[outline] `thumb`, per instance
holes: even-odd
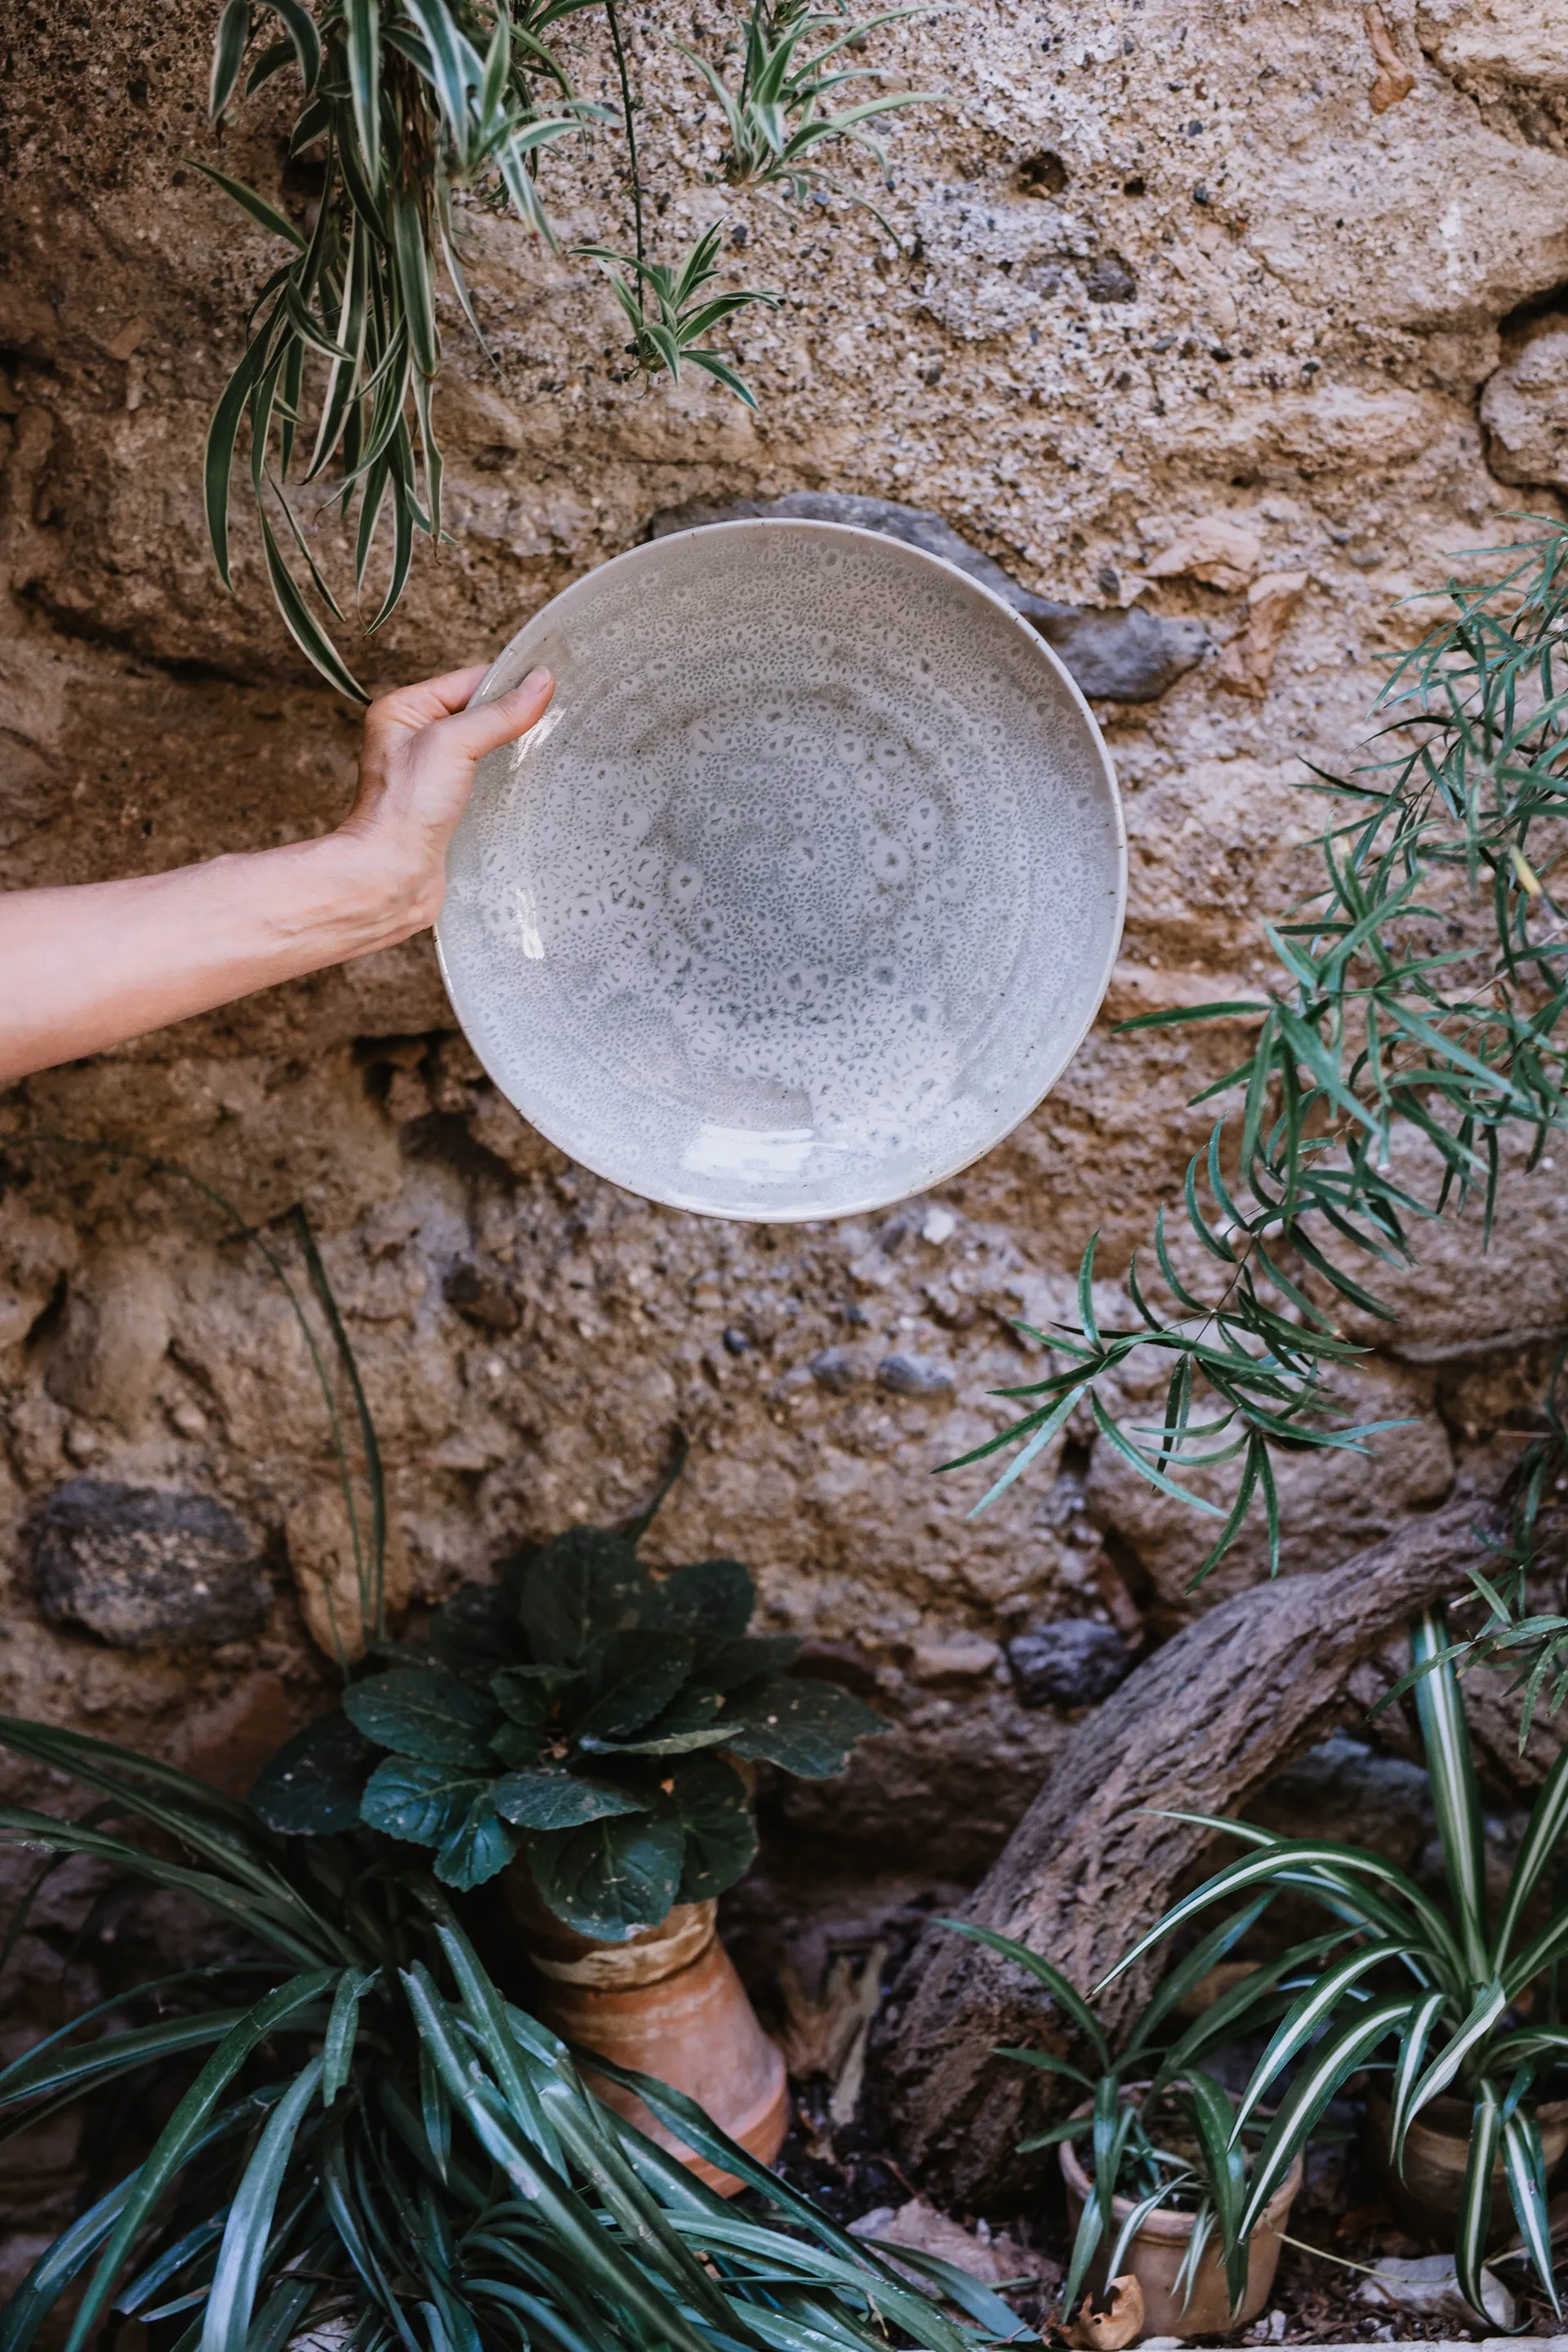
[[[552,697],[555,682],[551,671],[542,667],[533,668],[517,687],[490,701],[473,706],[440,724],[440,733],[467,758],[476,761],[523,735],[539,721]]]

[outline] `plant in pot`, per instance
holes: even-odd
[[[416,2352],[537,2344],[552,2352],[964,2352],[1017,2329],[1011,2312],[987,2289],[927,2257],[941,2294],[969,2315],[960,2320],[718,2131],[690,2101],[651,2082],[640,2086],[662,2117],[759,2194],[758,2210],[743,2219],[644,2134],[588,2093],[559,2039],[502,1996],[456,1921],[445,1891],[391,1843],[358,1827],[306,1844],[271,1833],[242,1804],[159,1762],[69,1731],[0,1717],[3,1745],[89,1793],[85,1818],[0,1806],[0,1845],[92,1864],[110,1883],[82,1894],[99,1921],[145,1897],[193,1906],[233,1937],[227,1958],[131,1987],[77,2016],[0,2072],[0,2135],[9,2137],[79,2100],[92,2101],[97,2173],[86,2210],[47,2246],[0,2313],[3,2352],[25,2352],[74,2298],[65,2352],[81,2352],[120,2314],[176,2352],[273,2352],[331,2323],[332,2341]]]
[[[624,1532],[580,1528],[514,1555],[493,1587],[467,1586],[437,1612],[426,1641],[379,1649],[376,1671],[350,1685],[342,1706],[291,1740],[263,1771],[250,1797],[258,1816],[278,1832],[327,1834],[352,1822],[434,1850],[437,1878],[468,1891],[499,1875],[539,1979],[537,2007],[559,2031],[614,2065],[655,2074],[694,2096],[740,2142],[770,2161],[788,2128],[783,2058],[761,2028],[716,1932],[716,1898],[747,1869],[757,1845],[748,1768],[763,1759],[807,1778],[841,1772],[855,1743],[884,1722],[842,1689],[788,1672],[801,1646],[794,1637],[749,1633],[755,1591],[740,1562],[710,1559],[652,1575],[637,1557],[651,1511]],[[662,2128],[606,2066],[603,2093],[650,2129]]]
[[[1018,2143],[1019,2156],[1058,2145],[1074,2238],[1060,2302],[1069,2325],[1081,2291],[1132,2276],[1140,2290],[1131,2313],[1150,2333],[1188,2336],[1223,2330],[1258,2316],[1272,2289],[1284,2229],[1303,2173],[1300,2150],[1266,2200],[1247,2212],[1249,2157],[1245,2142],[1264,2130],[1254,2105],[1238,2104],[1204,2062],[1240,2038],[1265,2029],[1295,2000],[1289,1976],[1347,1939],[1342,1929],[1242,1972],[1205,2001],[1209,1978],[1274,1899],[1269,1890],[1213,1931],[1166,1974],[1114,2052],[1092,2007],[1053,1963],[1005,1934],[958,1921],[946,1924],[1024,1969],[1044,1986],[1087,2046],[1084,2064],[1045,2050],[1005,2048],[995,2053],[1076,2084],[1085,2095],[1069,2117]]]
[[[1488,2325],[1481,2273],[1488,2246],[1507,2229],[1510,2207],[1528,2257],[1555,2313],[1561,2314],[1547,2207],[1547,2176],[1568,2147],[1568,2102],[1562,2091],[1568,2041],[1558,2001],[1557,1964],[1568,1947],[1568,1905],[1551,1900],[1546,1874],[1568,1822],[1568,1748],[1559,1756],[1537,1798],[1498,1910],[1488,1900],[1482,1819],[1472,1750],[1445,1617],[1432,1610],[1411,1627],[1411,1675],[1443,1858],[1447,1901],[1438,1902],[1383,1856],[1344,1843],[1286,1838],[1246,1823],[1191,1815],[1255,1848],[1174,1906],[1110,1972],[1106,1983],[1209,1906],[1265,1887],[1289,1887],[1310,1897],[1356,1933],[1354,1948],[1315,1974],[1279,2021],[1241,2101],[1244,2115],[1293,2065],[1247,2190],[1239,2226],[1251,2227],[1293,2164],[1329,2099],[1354,2070],[1390,2067],[1391,2082],[1371,2100],[1372,2150],[1397,2210],[1416,2228],[1452,2228],[1457,2278],[1467,2301]]]

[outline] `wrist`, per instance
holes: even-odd
[[[325,925],[337,934],[343,955],[360,954],[398,942],[432,923],[439,910],[446,880],[441,864],[408,850],[379,831],[363,828],[352,819],[336,831],[305,846],[312,854],[313,877]]]

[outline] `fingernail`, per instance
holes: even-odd
[[[554,680],[552,672],[545,667],[537,666],[527,674],[516,690],[519,696],[544,686],[553,686]]]

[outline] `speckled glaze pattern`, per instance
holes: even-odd
[[[631,1192],[700,1213],[775,1222],[847,1215],[916,1193],[984,1153],[1035,1107],[1068,1062],[1098,1008],[1116,955],[1125,894],[1125,845],[1112,767],[1090,714],[1055,656],[1016,614],[946,564],[913,549],[844,526],[773,520],[710,526],[634,549],[572,585],[519,633],[478,689],[489,698],[542,661],[559,681],[551,711],[531,736],[487,760],[449,855],[447,899],[437,930],[443,971],[458,1016],[487,1070],[524,1115],[573,1158]]]

